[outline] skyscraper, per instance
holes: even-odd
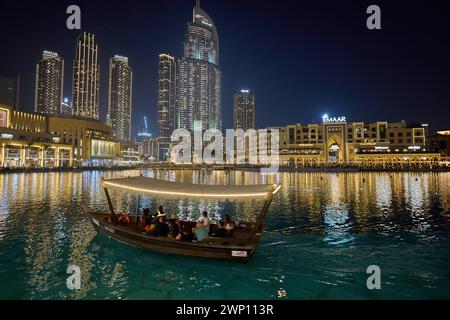
[[[249,129],[255,129],[255,96],[248,90],[242,90],[234,94],[233,99],[233,129],[243,129],[245,132]]]
[[[64,60],[56,53],[48,51],[44,51],[41,59],[36,66],[35,102],[35,112],[50,115],[60,115],[63,99],[64,64]]]
[[[10,70],[4,69],[0,69],[0,104],[4,104],[14,108],[14,109],[18,110],[19,106],[20,80],[20,76],[15,72]]]
[[[159,57],[159,67],[158,90],[158,114],[159,136],[169,138],[173,131],[177,126],[176,122],[177,118],[177,63],[175,58],[166,54],[161,54]]]
[[[109,93],[109,102],[108,106],[109,124],[113,129],[112,132],[112,136],[119,141],[131,141],[131,121],[132,99],[132,70],[128,63],[128,58],[116,55],[110,59]]]
[[[98,63],[98,46],[94,35],[84,32],[78,38],[76,53],[73,70],[73,95],[72,99],[73,107],[73,115],[80,117],[84,117],[99,120],[99,93],[100,67]]]
[[[161,143],[160,150],[162,159],[164,159],[168,151],[172,133],[177,127],[177,62],[175,58],[166,54],[160,54],[159,59],[158,95],[158,117],[159,135]]]
[[[179,110],[178,127],[190,130],[194,130],[194,124],[202,126],[202,129],[208,129],[212,128],[221,129],[221,73],[219,61],[219,39],[217,30],[212,20],[205,11],[199,8],[199,0],[193,10],[193,18],[192,22],[188,22],[188,31],[185,37],[184,46],[184,58],[180,61],[179,72],[180,81],[179,96]]]

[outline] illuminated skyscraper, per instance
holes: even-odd
[[[112,132],[112,136],[119,141],[131,141],[131,121],[132,99],[132,70],[128,63],[128,58],[116,55],[110,59],[109,93],[109,102],[108,106],[109,124],[113,128]]]
[[[193,21],[188,23],[188,31],[185,37],[184,46],[184,58],[180,61],[179,72],[180,81],[179,96],[178,127],[190,130],[194,130],[194,123],[201,124],[202,129],[208,129],[212,128],[221,129],[221,71],[219,65],[219,39],[217,30],[211,18],[199,6],[199,0],[193,10]]]
[[[166,158],[163,156],[168,152],[171,134],[177,127],[177,62],[175,58],[166,54],[161,54],[159,57],[159,67],[158,90],[158,117],[159,135],[161,143],[160,149],[162,158]]]
[[[239,92],[234,94],[233,99],[233,129],[243,129],[245,132],[249,129],[255,129],[255,96],[248,90],[242,90]]]
[[[84,32],[78,38],[76,53],[76,57],[74,61],[73,74],[73,96],[72,100],[73,104],[73,115],[80,117],[84,117],[99,120],[99,93],[100,67],[98,63],[98,46],[94,35]]]
[[[35,101],[35,112],[48,115],[60,115],[63,99],[64,64],[64,60],[56,53],[48,51],[44,51],[41,59],[36,67]]]

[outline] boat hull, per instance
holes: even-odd
[[[248,262],[251,258],[255,251],[259,240],[235,242],[233,243],[228,239],[210,239],[199,242],[191,242],[179,241],[162,237],[156,237],[150,236],[144,232],[141,232],[137,226],[133,228],[118,225],[114,225],[111,221],[109,214],[94,212],[88,209],[84,209],[85,213],[91,222],[96,231],[125,244],[151,251],[170,254],[214,259],[229,260],[244,262]]]

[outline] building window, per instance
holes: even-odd
[[[8,118],[7,120],[8,115],[7,111],[3,110],[0,110],[0,127],[7,127],[7,122]]]

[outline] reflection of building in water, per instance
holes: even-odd
[[[324,234],[325,236],[324,241],[331,244],[340,244],[349,242],[354,240],[355,237],[350,233],[351,226],[351,222],[349,218],[349,214],[348,209],[343,205],[330,205],[325,208],[324,214],[324,221],[325,227]]]
[[[392,194],[390,177],[386,175],[379,175],[381,176],[376,176],[375,180],[376,196],[376,204],[380,214],[382,214],[387,211],[388,211],[391,206],[392,198]]]
[[[407,124],[403,121],[398,123],[379,122],[371,123],[358,122],[348,123],[345,117],[337,118],[330,118],[325,114],[322,124],[297,124],[284,127],[274,127],[269,129],[278,129],[280,133],[280,161],[282,165],[295,165],[337,163],[363,163],[367,164],[374,163],[389,164],[428,161],[436,161],[440,160],[440,154],[428,144],[428,124]]]

